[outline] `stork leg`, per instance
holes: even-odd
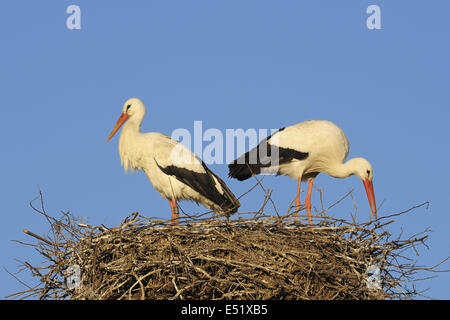
[[[295,200],[296,209],[297,213],[300,209],[301,202],[300,201],[301,182],[301,176],[298,180],[298,184],[297,193]]]
[[[179,212],[178,206],[175,197],[173,200],[169,200],[169,201],[171,208],[171,217],[175,225],[177,225],[178,224]]]
[[[310,179],[309,181],[308,190],[305,202],[305,206],[307,210],[309,224],[312,226],[311,208],[311,196],[313,184],[314,179]]]

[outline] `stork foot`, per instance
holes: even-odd
[[[297,212],[300,211],[301,204],[299,199],[297,197],[295,200],[295,209]]]
[[[169,201],[171,208],[171,216],[173,223],[173,225],[178,225],[179,221],[178,222],[179,216],[179,209],[176,200],[169,200]]]
[[[173,208],[173,212],[172,217],[176,219],[180,218],[179,217],[179,210],[178,206],[176,206]]]
[[[298,180],[297,194],[295,200],[295,218],[297,221],[298,217],[298,212],[299,214],[301,204],[300,200],[301,184],[301,176]]]
[[[305,203],[305,205],[307,212],[309,225],[312,226],[312,222],[311,209],[311,204],[309,203]]]
[[[307,210],[309,225],[312,226],[311,206],[311,196],[313,184],[314,179],[310,179],[312,180],[309,180],[308,190],[305,202],[305,206]]]

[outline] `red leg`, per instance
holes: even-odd
[[[169,200],[169,201],[171,208],[171,217],[174,222],[175,225],[178,224],[179,213],[178,206],[176,200],[176,199],[172,200]]]
[[[301,182],[301,176],[298,180],[298,182],[297,195],[295,199],[296,211],[298,212],[300,209],[301,201],[300,203],[300,198]]]
[[[314,179],[310,179],[312,180],[309,180],[308,190],[305,202],[305,206],[307,210],[309,224],[312,226],[311,208],[311,196],[313,184]]]

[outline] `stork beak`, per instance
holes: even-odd
[[[368,199],[371,209],[372,213],[374,218],[377,219],[377,213],[375,197],[374,192],[373,183],[371,180],[367,179],[366,179],[364,180],[363,181],[364,185],[367,195]]]
[[[129,117],[130,116],[126,113],[122,113],[115,125],[108,138],[106,142],[108,142],[114,135],[125,122]]]

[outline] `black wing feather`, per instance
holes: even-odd
[[[198,192],[203,196],[221,207],[225,213],[235,213],[240,205],[240,203],[234,195],[228,188],[225,183],[210,170],[206,166],[202,161],[202,165],[205,170],[205,173],[200,173],[184,168],[171,165],[171,166],[164,167],[156,163],[162,172],[168,175],[174,176],[178,180],[192,188],[194,190]],[[222,195],[217,189],[213,177],[215,177],[220,184],[224,192]]]
[[[248,152],[242,155],[238,158],[228,165],[229,169],[229,176],[237,179],[241,181],[249,178],[254,175],[261,173],[261,169],[289,162],[294,159],[303,160],[308,157],[308,153],[302,152],[294,149],[286,148],[281,148],[271,144],[267,141],[273,136],[271,135],[262,140],[260,144]],[[284,128],[282,128],[276,132],[284,131]]]

